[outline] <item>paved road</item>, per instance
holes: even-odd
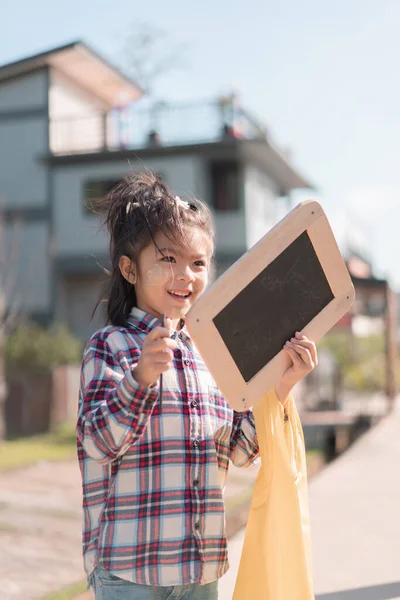
[[[400,599],[400,405],[398,400],[394,413],[365,435],[348,451],[313,479],[310,484],[310,503],[313,543],[315,592],[317,600],[388,600]],[[231,539],[230,550],[232,569],[220,582],[220,600],[231,600],[244,532]]]

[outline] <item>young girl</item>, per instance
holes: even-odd
[[[79,459],[83,483],[83,510],[84,516],[83,549],[85,568],[97,600],[164,600],[169,599],[216,600],[218,580],[228,569],[223,491],[230,461],[239,468],[249,466],[259,454],[259,450],[252,412],[235,413],[224,400],[185,328],[184,316],[207,286],[214,250],[214,235],[210,213],[206,205],[198,200],[188,203],[174,197],[161,178],[151,173],[129,175],[113,189],[106,200],[112,271],[107,303],[108,326],[95,333],[88,343],[83,357],[77,434]],[[294,384],[316,365],[315,345],[299,335],[285,346],[294,361],[275,390],[283,405]],[[160,375],[164,380],[162,398],[160,392]],[[167,316],[165,327],[162,323],[163,314]]]

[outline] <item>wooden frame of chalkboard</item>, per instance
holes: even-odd
[[[187,328],[218,386],[233,409],[242,411],[254,406],[278,381],[291,362],[283,347],[284,343],[298,331],[316,342],[349,311],[354,299],[354,287],[322,206],[317,201],[305,201],[296,207],[233,265],[202,295],[189,312],[186,319]]]

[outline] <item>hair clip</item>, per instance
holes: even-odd
[[[130,201],[130,202],[127,203],[126,208],[126,215],[128,215],[128,214],[132,209],[137,208],[139,207],[139,203],[135,203]]]
[[[186,210],[190,210],[189,209],[195,212],[197,211],[197,206],[195,205],[182,200],[178,195],[177,197],[176,195],[175,200],[179,206],[180,206]]]
[[[176,196],[175,199],[178,205],[187,210],[191,207],[190,206],[188,202],[184,201],[178,196]]]

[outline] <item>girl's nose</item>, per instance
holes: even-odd
[[[192,270],[189,265],[185,267],[183,265],[179,270],[178,275],[177,273],[177,278],[184,281],[194,281],[194,275]]]

